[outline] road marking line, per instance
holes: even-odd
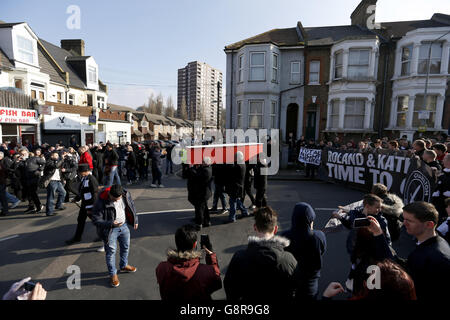
[[[13,235],[15,236],[11,236],[3,238],[0,239],[0,242],[12,239],[19,237],[19,235]]]
[[[138,215],[147,215],[161,213],[178,212],[191,212],[196,210],[191,208],[189,209],[178,209],[170,210],[160,211],[146,212],[138,213]]]

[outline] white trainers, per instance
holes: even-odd
[[[101,246],[101,247],[97,249],[97,252],[105,252],[104,246]]]
[[[13,209],[17,207],[21,202],[19,199],[18,201],[12,204],[10,208],[11,209]]]
[[[151,184],[150,186],[151,188],[155,188],[158,187],[154,184]]]
[[[164,185],[160,184],[159,186],[158,184],[158,188],[164,188]]]

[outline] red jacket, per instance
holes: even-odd
[[[92,170],[93,168],[93,161],[92,157],[88,151],[85,151],[81,156],[79,162],[79,164],[86,163],[88,164],[90,169]]]
[[[161,298],[162,300],[177,301],[203,301],[212,300],[211,295],[214,292],[222,288],[222,282],[220,276],[220,270],[218,266],[216,254],[206,255],[206,264],[200,263],[201,252],[196,251],[186,252],[181,252],[169,251],[167,262],[161,262],[156,269],[156,275],[159,286]]]

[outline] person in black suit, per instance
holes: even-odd
[[[71,202],[77,202],[81,200],[81,205],[79,213],[77,222],[78,222],[76,230],[74,237],[66,241],[66,244],[71,245],[78,242],[81,242],[81,238],[84,230],[86,219],[87,217],[91,217],[93,207],[97,199],[98,195],[98,183],[95,177],[91,174],[91,170],[88,164],[80,164],[78,170],[81,177],[81,182],[79,188],[79,192],[77,196]]]

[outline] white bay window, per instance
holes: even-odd
[[[424,104],[424,95],[416,95],[414,103],[414,108],[412,124],[413,127],[421,127],[419,126],[434,127],[435,125],[435,119],[437,100],[437,95],[428,95],[426,100],[426,104]]]
[[[250,80],[255,81],[260,81],[265,80],[265,53],[263,52],[252,52],[250,55]]]
[[[414,46],[410,45],[402,48],[401,65],[401,75],[404,76],[410,75],[411,71],[411,63],[413,56],[413,47]]]
[[[252,128],[256,129],[264,127],[263,126],[263,117],[264,101],[262,100],[250,100],[249,103],[249,113],[248,128]]]
[[[364,129],[365,107],[365,99],[348,98],[346,100],[344,120],[344,129]]]
[[[366,49],[349,49],[348,72],[348,78],[352,80],[365,80],[368,78],[370,50]]]
[[[442,43],[438,42],[431,44],[431,42],[423,42],[421,46],[420,45],[419,55],[418,70],[418,74],[426,74],[428,67],[428,62],[430,46],[431,45],[430,65],[429,70],[430,74],[439,74],[441,69],[442,47]]]

